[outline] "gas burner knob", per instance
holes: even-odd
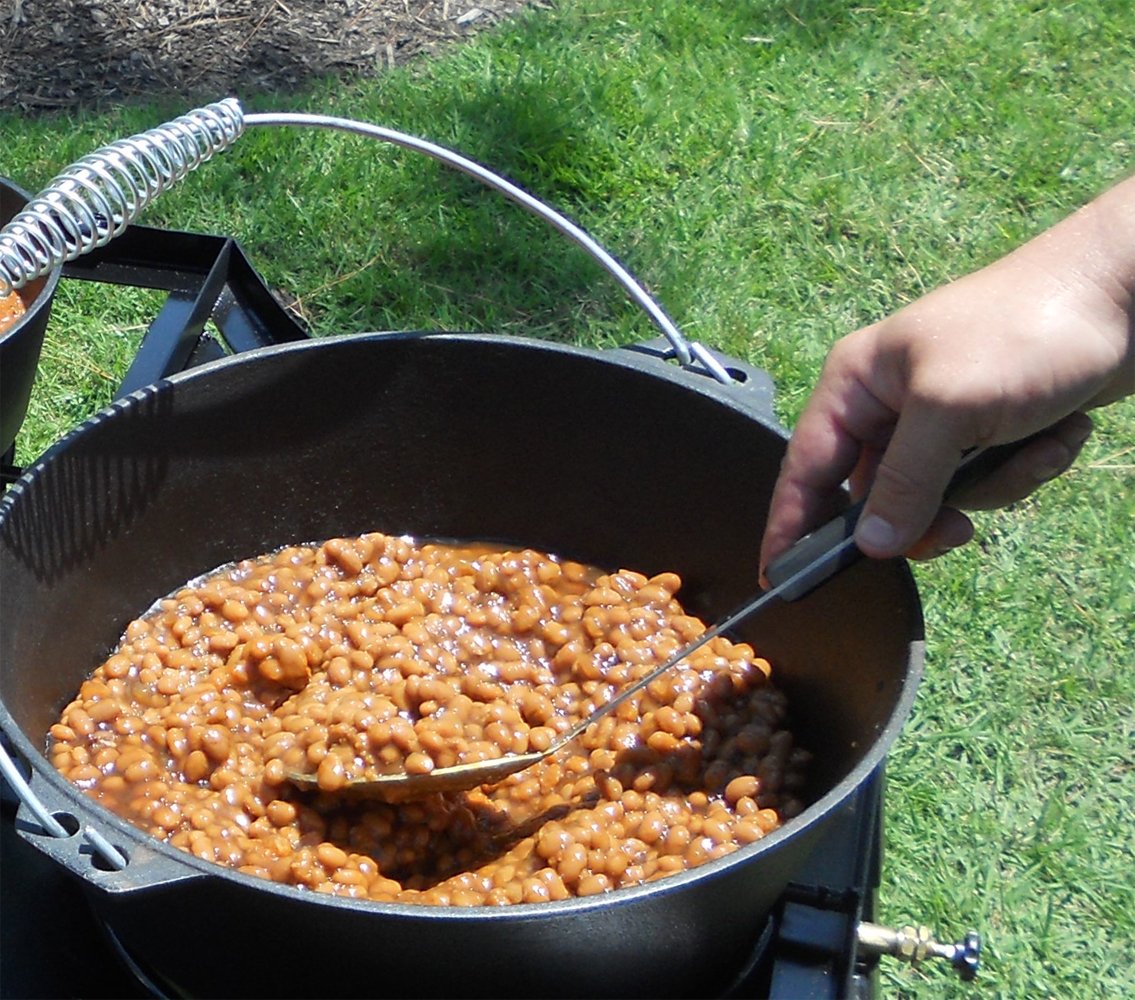
[[[981,938],[976,931],[969,931],[962,940],[952,944],[937,942],[929,928],[909,926],[894,929],[868,922],[861,922],[857,929],[857,943],[860,954],[867,956],[889,955],[914,965],[928,958],[937,958],[949,961],[963,981],[972,981],[976,976],[980,966]]]

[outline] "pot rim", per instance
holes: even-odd
[[[25,312],[18,321],[0,335],[0,346],[6,341],[15,338],[27,323],[33,319],[33,312],[38,312],[53,296],[62,274],[62,268],[56,268],[44,276],[36,279],[16,292],[24,302]],[[25,205],[31,200],[32,194],[9,178],[0,175],[0,188],[6,189],[21,199]],[[7,219],[0,219],[0,225],[7,223]],[[25,294],[29,290],[34,290],[29,294]]]
[[[192,872],[190,877],[222,878],[293,901],[426,921],[490,921],[584,912],[677,891],[690,882],[713,878],[749,863],[813,831],[879,769],[911,713],[923,672],[926,642],[921,632],[910,640],[907,668],[891,713],[860,760],[845,776],[791,820],[763,838],[716,859],[657,880],[588,897],[501,906],[464,907],[378,901],[317,893],[253,876],[213,862],[206,861],[154,838],[93,800],[61,776],[12,718],[0,692],[0,733],[13,742],[33,773],[33,782],[45,781],[54,794],[73,806],[82,826],[90,821],[116,830],[110,841],[128,856],[127,872],[140,861],[143,872],[149,861],[135,856],[139,847]],[[624,349],[598,348],[546,342],[518,335],[429,331],[398,331],[335,335],[263,347],[225,357],[176,374],[114,402],[73,428],[31,464],[0,500],[0,531],[8,514],[48,464],[92,427],[126,412],[165,387],[207,378],[217,370],[281,354],[318,349],[347,341],[407,339],[477,340],[510,348],[565,353],[642,372],[700,392],[781,434],[783,430],[772,416],[755,412],[752,403],[710,377]],[[115,872],[97,872],[96,887],[112,890],[149,889],[186,878],[185,872],[143,883],[115,884]],[[919,621],[922,617],[921,602],[911,568],[903,562],[899,570]],[[57,840],[49,835],[21,831],[28,840]],[[82,840],[81,830],[68,839]]]

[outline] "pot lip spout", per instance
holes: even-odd
[[[30,401],[52,303],[62,271],[58,267],[15,292],[23,304],[24,312],[14,323],[0,334],[0,454],[5,456],[14,447]],[[7,178],[0,176],[0,201],[4,205],[0,223],[5,223],[29,201],[32,195]],[[16,253],[0,246],[0,254]],[[14,201],[13,211],[8,211],[8,200]]]
[[[16,292],[25,303],[27,312],[22,319],[0,335],[0,345],[12,338],[24,325],[34,308],[38,310],[44,302],[51,299],[62,274],[61,268],[56,268],[48,274],[35,279]],[[32,199],[32,194],[10,178],[0,175],[0,193],[6,193],[14,197],[20,204],[13,216]],[[0,225],[6,224],[11,217],[0,217]]]

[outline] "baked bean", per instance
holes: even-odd
[[[599,873],[593,873],[580,880],[577,889],[578,896],[589,896],[608,891],[612,887],[609,879],[605,874]]]
[[[181,822],[181,817],[173,807],[164,805],[155,808],[151,816],[154,823],[161,828],[167,834],[180,826]]]
[[[796,797],[809,759],[783,727],[788,704],[770,681],[771,667],[747,645],[716,639],[581,736],[569,749],[491,787],[396,806],[339,802],[334,794],[353,779],[394,771],[421,773],[456,763],[545,748],[583,716],[706,628],[674,598],[682,583],[676,574],[609,573],[528,550],[415,543],[412,539],[373,534],[284,549],[227,566],[158,602],[150,613],[127,625],[117,650],[86,680],[51,730],[50,759],[61,773],[154,836],[203,858],[255,875],[323,892],[426,905],[507,905],[597,894],[665,876],[753,843],[804,807]],[[315,773],[321,792],[302,793],[285,781],[290,767]]]
[[[657,730],[647,737],[647,745],[653,750],[662,755],[673,753],[679,748],[680,742],[677,737],[668,732],[661,730]]]
[[[123,771],[123,775],[130,784],[137,784],[155,777],[158,772],[157,766],[151,759],[139,759],[129,764]]]
[[[661,811],[655,810],[644,816],[638,827],[637,835],[645,844],[650,845],[657,843],[667,833],[667,822]]]
[[[743,798],[751,798],[756,795],[759,787],[759,780],[755,775],[745,774],[732,779],[725,788],[724,794],[727,801],[735,805]]]
[[[296,817],[296,809],[292,803],[278,799],[274,799],[267,805],[267,817],[277,827],[287,826],[294,822]]]
[[[347,853],[339,847],[326,841],[318,845],[317,852],[318,860],[327,868],[331,868],[336,869],[341,868],[347,863],[348,859]]]
[[[105,698],[93,702],[88,712],[89,718],[97,724],[109,721],[117,717],[123,709],[123,705],[113,698]]]
[[[733,831],[733,836],[736,841],[741,844],[745,844],[752,843],[762,838],[765,834],[764,830],[756,823],[744,820],[735,823]]]
[[[63,722],[79,737],[84,738],[89,737],[95,732],[96,724],[87,711],[77,705],[63,715]]]
[[[409,753],[404,760],[404,765],[405,771],[409,774],[424,774],[432,772],[436,765],[428,753],[421,751]]]
[[[229,731],[219,726],[214,725],[205,727],[200,737],[201,748],[209,759],[216,763],[226,760],[230,754],[231,746],[231,737]]]
[[[184,766],[185,779],[192,783],[199,782],[207,776],[211,769],[207,757],[202,750],[194,750],[187,756]]]

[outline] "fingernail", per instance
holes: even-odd
[[[1045,482],[1057,477],[1071,466],[1080,450],[1092,434],[1093,428],[1090,422],[1085,422],[1085,426],[1071,428],[1065,431],[1061,439],[1053,441],[1032,471],[1037,482]]]
[[[874,549],[891,550],[895,547],[898,537],[896,529],[888,522],[877,515],[871,514],[861,519],[856,528],[855,535],[857,543],[863,544]]]
[[[1070,439],[1071,444],[1075,447],[1079,447],[1085,444],[1092,434],[1094,429],[1093,425],[1088,421],[1085,426],[1078,428],[1071,434]]]

